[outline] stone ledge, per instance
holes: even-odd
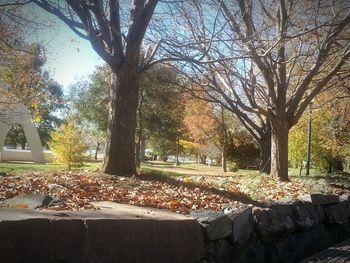
[[[78,212],[66,211],[48,211],[25,209],[0,208],[0,255],[1,261],[9,263],[26,262],[64,263],[127,262],[199,262],[204,250],[203,237],[198,223],[184,216],[159,210],[105,203],[103,208],[99,211],[82,211]]]

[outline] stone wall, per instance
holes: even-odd
[[[162,210],[129,206],[106,202],[101,202],[101,209],[94,211],[90,210],[76,211],[48,211],[32,209],[0,208],[0,263],[112,263],[116,262],[127,263],[174,263],[199,262],[204,248],[202,233],[197,222],[184,216]],[[37,196],[36,201],[40,201]]]
[[[97,202],[93,204],[100,209],[95,211],[87,210],[77,212],[65,211],[50,211],[31,209],[0,208],[0,261],[9,263],[36,262],[54,263],[105,262],[182,262],[220,263],[249,262],[256,263],[297,262],[341,241],[350,237],[350,202],[348,196],[323,195],[316,194],[305,196],[299,200],[293,200],[277,203],[264,207],[238,204],[234,207],[226,207],[223,212],[209,211],[194,211],[189,217],[161,210],[137,207],[107,202]],[[53,199],[46,196],[31,195],[13,198],[4,202],[4,206],[13,207],[25,203],[28,208],[42,207]]]
[[[202,262],[214,263],[239,262],[270,262],[297,262],[341,241],[350,237],[350,203],[347,196],[323,195],[316,194],[304,196],[301,200],[280,202],[263,208],[259,207],[247,206],[238,210],[227,208],[224,212],[198,211],[191,214],[201,224],[206,243],[206,248],[202,258]]]

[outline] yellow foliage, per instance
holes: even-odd
[[[61,126],[62,127],[57,131],[51,133],[52,140],[49,144],[54,154],[56,161],[66,165],[69,170],[74,165],[83,165],[84,155],[88,148],[84,142],[83,144],[82,132],[75,126],[73,122],[69,122]]]

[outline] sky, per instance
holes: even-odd
[[[43,27],[39,29],[32,35],[28,36],[31,42],[40,42],[45,46],[46,52],[46,57],[47,61],[44,67],[44,69],[49,71],[51,77],[56,81],[63,86],[65,93],[67,93],[71,84],[80,79],[89,76],[94,70],[96,66],[104,63],[102,59],[98,56],[91,46],[89,41],[83,39],[78,36],[56,17],[48,13],[33,5],[28,5],[26,11],[29,16],[35,14],[39,19],[50,23],[53,26],[47,27]]]

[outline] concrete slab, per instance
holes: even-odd
[[[99,202],[95,204],[102,210],[91,211],[55,211],[23,209],[0,208],[0,262],[15,263],[19,262],[72,263],[85,262],[90,263],[101,262],[105,263],[112,262],[200,262],[204,249],[204,243],[199,224],[194,220],[190,219],[185,216],[161,210],[116,204],[111,202]]]
[[[27,219],[38,218],[59,220],[68,218],[75,219],[121,219],[125,220],[136,219],[169,220],[189,220],[188,217],[183,215],[164,210],[146,207],[140,207],[115,203],[107,201],[101,202],[93,202],[93,205],[99,209],[97,210],[65,211],[44,210],[46,209],[39,210],[8,208],[0,208],[0,221],[15,221]]]

